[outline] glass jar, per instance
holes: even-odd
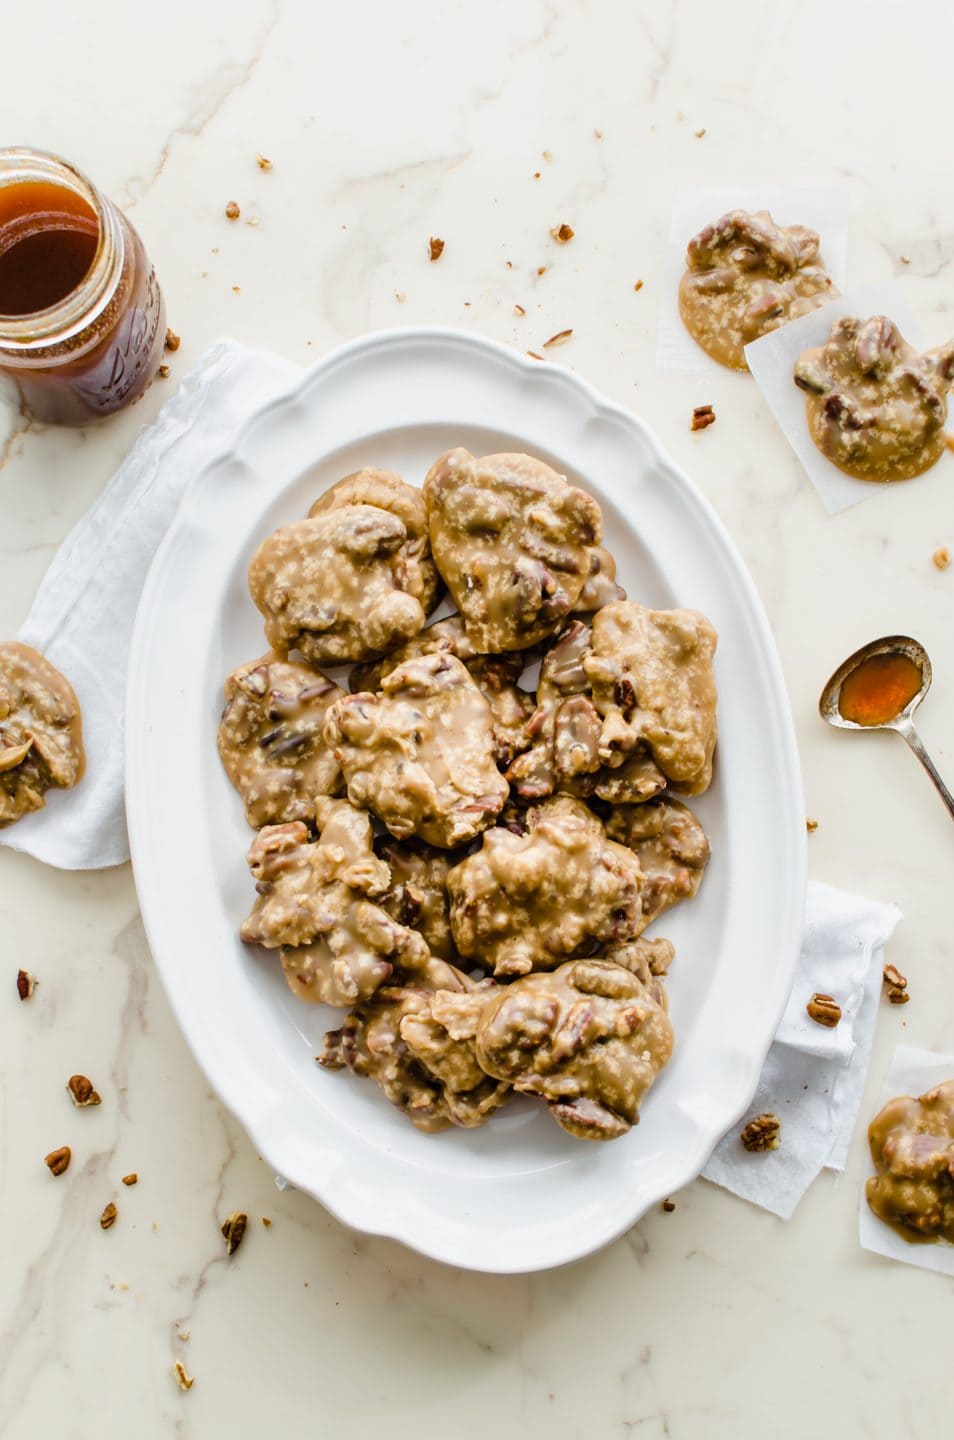
[[[164,304],[157,280],[138,234],[125,216],[74,167],[44,152],[19,147],[0,149],[0,375],[6,395],[25,415],[53,423],[81,425],[106,416],[139,398],[155,374],[165,337]]]

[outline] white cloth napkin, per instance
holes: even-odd
[[[859,1218],[859,1238],[863,1248],[879,1255],[949,1276],[954,1276],[954,1245],[943,1243],[910,1243],[876,1217],[870,1209],[862,1185]],[[920,1096],[938,1084],[954,1079],[954,1055],[945,1055],[905,1046],[897,1046],[880,1097],[879,1108],[892,1098],[901,1095]],[[875,1170],[869,1156],[868,1174],[874,1174]]]
[[[792,993],[764,1066],[757,1093],[741,1121],[722,1139],[702,1172],[704,1177],[782,1218],[790,1218],[805,1191],[823,1168],[843,1171],[866,1079],[882,981],[883,948],[902,916],[896,906],[874,902],[814,881],[808,885],[805,934]],[[739,1137],[744,1122],[761,1112],[775,1113],[783,1123],[779,1150],[753,1153],[745,1151]],[[805,1006],[815,991],[832,995],[842,1009],[842,1020],[831,1030],[819,1025],[808,1017]]]
[[[46,807],[0,832],[0,842],[61,869],[97,869],[119,864],[129,858],[123,796],[123,704],[128,653],[138,601],[149,565],[187,487],[207,462],[228,446],[252,410],[284,390],[301,371],[297,365],[272,354],[252,351],[226,340],[206,352],[153,423],[140,436],[125,462],[64,542],[46,574],[17,638],[42,652],[72,682],[82,709],[88,771],[77,788],[67,794],[48,791]]]

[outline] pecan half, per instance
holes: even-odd
[[[232,1256],[240,1246],[244,1237],[247,1226],[248,1216],[243,1212],[232,1212],[221,1227],[223,1235],[226,1241],[226,1256]]]
[[[18,970],[17,979],[17,991],[20,1001],[28,1000],[32,995],[37,983],[36,977],[30,972],[22,968]]]
[[[69,1146],[62,1146],[52,1151],[45,1156],[45,1163],[54,1176],[60,1176],[68,1169],[71,1159],[71,1150]]]
[[[833,1028],[839,1023],[842,1017],[842,1010],[832,996],[815,991],[806,1007],[808,1015],[815,1023],[828,1028]]]
[[[772,1113],[765,1112],[758,1115],[748,1122],[741,1132],[741,1143],[748,1152],[755,1152],[778,1150],[780,1143],[781,1122],[778,1117]]]
[[[90,1106],[98,1106],[101,1102],[101,1097],[94,1089],[91,1081],[85,1075],[75,1074],[69,1078],[66,1087],[76,1108],[84,1108]]]

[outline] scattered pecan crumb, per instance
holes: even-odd
[[[644,284],[644,280],[641,278],[634,283],[634,292],[639,292],[643,288]]]
[[[942,570],[948,568],[951,558],[949,549],[946,547],[940,547],[933,552],[932,559],[934,565],[937,569]]]
[[[262,1216],[262,1223],[265,1228],[270,1228],[272,1223],[271,1219],[266,1216]]]
[[[181,341],[181,337],[169,327],[166,331],[164,343],[164,349],[170,352],[174,352],[179,349]]]
[[[187,1342],[190,1340],[191,1336],[189,1331],[185,1331],[179,1330],[177,1337],[181,1342]]]
[[[505,268],[512,270],[513,266],[511,260],[506,260],[505,263]]]
[[[519,304],[514,304],[514,312],[517,316],[522,317],[526,315],[526,311],[524,307]]]
[[[547,150],[542,151],[542,157],[546,163],[552,163],[553,157],[552,153]]]
[[[60,1176],[68,1169],[71,1159],[71,1147],[63,1146],[52,1151],[45,1156],[45,1163],[54,1176]]]
[[[91,1082],[86,1076],[75,1074],[69,1078],[66,1086],[75,1107],[80,1108],[100,1105],[101,1097],[95,1090]]]
[[[694,131],[695,138],[703,138],[706,133],[705,127],[703,127],[698,129]]]
[[[234,221],[240,218],[240,207],[236,201],[230,199],[225,208],[225,214],[228,219]]]
[[[441,256],[445,247],[445,243],[443,239],[432,236],[429,241],[429,258],[431,262],[437,261]]]
[[[526,353],[529,357],[533,358],[539,361],[543,361],[544,357],[537,352],[531,350],[527,350]]]
[[[949,434],[945,436],[945,444],[948,449],[954,451],[954,435]]]
[[[233,285],[232,288],[233,293],[241,293],[241,287],[237,285]]]
[[[541,277],[546,271],[548,267],[546,265],[542,265],[536,268],[536,274]]]
[[[566,223],[562,223],[557,227],[551,228],[550,233],[553,239],[561,244],[565,244],[574,238],[575,233],[572,227]]]
[[[883,970],[883,980],[890,1003],[898,1005],[908,1003],[910,996],[907,989],[908,981],[893,963],[885,963]]]
[[[910,264],[910,258],[907,254],[903,254],[899,256],[900,263],[906,265]]]
[[[232,1256],[237,1250],[241,1244],[246,1230],[248,1217],[244,1212],[232,1212],[222,1226],[222,1233],[226,1241],[226,1250],[227,1256]]]
[[[694,431],[706,428],[716,422],[716,415],[711,404],[694,407],[692,415],[690,430]]]
[[[106,1205],[101,1215],[99,1223],[102,1229],[106,1230],[112,1227],[118,1217],[118,1211],[116,1206],[112,1201]]]
[[[811,818],[806,818],[806,829],[808,833],[812,833],[818,829],[819,823],[817,819]]]
[[[399,291],[395,291],[395,300],[399,303],[404,303],[406,300],[406,293]]]
[[[741,1132],[741,1143],[748,1152],[756,1152],[779,1149],[781,1122],[776,1115],[766,1112],[758,1115],[748,1122]]]
[[[667,1198],[662,1203],[661,1207],[664,1212],[671,1213],[675,1211],[676,1207],[676,1203],[671,1198]]]
[[[273,163],[271,160],[260,153],[256,153],[256,162],[259,168],[264,171],[271,171],[273,168]]]
[[[157,370],[158,378],[165,379],[169,378],[171,372],[169,364],[160,364]]]
[[[245,220],[246,225],[253,228],[259,226],[259,217],[253,216]]]
[[[24,969],[20,968],[17,975],[17,991],[20,1001],[25,1001],[31,998],[37,983],[36,977],[30,972]]]
[[[838,1025],[842,1017],[841,1008],[831,995],[815,992],[807,1003],[806,1008],[809,1017],[816,1023],[827,1028],[833,1028]]]
[[[533,178],[539,181],[541,178],[541,172],[537,171],[533,173]]]
[[[556,333],[543,343],[543,348],[548,348],[557,346],[566,343],[573,335],[573,329],[569,328]]]
[[[194,1383],[194,1378],[188,1374],[183,1364],[180,1360],[176,1360],[173,1369],[174,1376],[181,1391],[187,1391],[191,1389]]]
[[[122,1177],[122,1184],[128,1187],[136,1185],[138,1181],[138,1175],[136,1172],[132,1172]]]
[[[603,134],[602,130],[598,129],[594,129],[594,137],[596,140],[600,140],[603,138]]]

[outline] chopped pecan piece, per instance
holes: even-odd
[[[194,1383],[194,1377],[188,1374],[181,1360],[176,1360],[173,1369],[173,1373],[177,1384],[180,1389],[185,1392],[191,1389]]]
[[[908,1003],[910,996],[907,989],[907,979],[893,963],[885,963],[883,967],[883,981],[889,1001],[893,1004],[903,1004]]]
[[[118,1217],[118,1211],[116,1206],[112,1201],[106,1205],[101,1215],[99,1222],[102,1229],[106,1230],[112,1227]]]
[[[695,431],[703,429],[716,422],[716,415],[711,404],[694,407],[692,414],[690,430]]]
[[[17,991],[20,1002],[25,1001],[32,997],[37,983],[36,977],[30,972],[24,969],[20,968],[17,975]]]
[[[772,1113],[761,1113],[748,1122],[741,1132],[741,1142],[746,1151],[755,1152],[777,1150],[780,1145],[781,1122],[777,1116]]]

